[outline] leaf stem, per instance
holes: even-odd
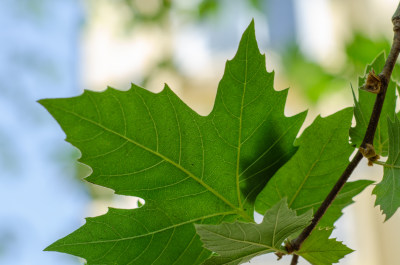
[[[383,166],[383,167],[394,168],[400,169],[400,166],[389,164],[379,161],[373,161],[374,164],[377,164]]]
[[[373,141],[386,94],[386,92],[391,76],[392,72],[400,51],[400,2],[396,11],[392,18],[394,35],[392,46],[389,54],[382,71],[379,75],[381,82],[381,87],[380,91],[377,95],[376,99],[366,132],[361,146],[365,148],[367,144],[373,144]],[[354,170],[362,159],[363,155],[358,151],[354,157],[350,162],[340,177],[315,214],[310,225],[304,229],[298,237],[291,242],[287,249],[289,253],[299,250],[302,244],[310,235],[313,230],[317,225],[322,217],[345,184]],[[292,259],[292,265],[298,263],[293,263]],[[293,259],[295,259],[294,255]]]

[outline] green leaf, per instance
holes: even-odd
[[[318,224],[318,227],[323,229],[328,228],[334,228],[334,223],[343,215],[342,210],[346,207],[353,203],[354,203],[353,198],[355,196],[362,192],[365,188],[374,183],[374,181],[364,180],[360,180],[352,182],[347,182],[343,188],[336,197],[335,199],[321,219]],[[296,212],[304,212],[304,209],[311,209],[311,205],[307,205],[303,208],[298,208]],[[324,198],[317,203],[318,207],[322,204]],[[295,239],[299,235],[295,235],[291,240]],[[315,233],[316,229],[310,234]],[[313,208],[314,210],[317,208]]]
[[[281,168],[277,172],[264,189],[259,195],[256,202],[256,210],[262,214],[273,205],[279,201],[284,197],[288,198],[288,206],[300,214],[311,209],[315,212],[343,172],[349,162],[349,157],[354,149],[348,144],[348,131],[351,125],[352,113],[352,108],[347,108],[325,118],[317,117],[315,121],[306,129],[297,141],[299,145],[299,149],[292,159]],[[325,226],[331,226],[336,219],[341,215],[341,208],[351,203],[351,197],[367,186],[370,182],[361,181],[363,182],[348,183],[344,190],[340,194],[336,201],[336,206],[330,210],[330,212],[323,224]]]
[[[376,200],[375,205],[380,205],[382,212],[386,215],[385,220],[388,220],[397,210],[400,206],[400,122],[396,115],[393,122],[388,117],[387,120],[389,132],[389,155],[387,160],[384,166],[384,175],[382,181],[374,187],[373,193],[376,195]]]
[[[117,194],[140,197],[145,200],[145,205],[135,210],[111,209],[106,215],[86,219],[86,224],[68,236],[52,244],[46,250],[64,252],[85,258],[91,264],[199,264],[212,254],[203,248],[194,228],[194,223],[215,224],[237,220],[253,222],[254,200],[272,176],[296,151],[293,142],[305,118],[305,113],[288,118],[284,116],[284,108],[288,90],[276,92],[273,88],[274,74],[266,72],[264,55],[259,52],[252,22],[243,35],[238,51],[233,60],[227,62],[224,75],[219,85],[214,108],[208,116],[201,116],[188,107],[166,86],[162,92],[155,94],[133,85],[129,91],[121,92],[110,88],[101,93],[86,91],[78,97],[62,99],[48,99],[40,101],[59,123],[66,134],[68,142],[80,149],[82,156],[79,161],[91,167],[94,173],[86,179],[90,182],[113,189]]]
[[[375,94],[359,89],[359,97],[358,102],[353,90],[354,104],[355,102],[354,113],[356,121],[356,126],[350,129],[350,135],[352,144],[359,147],[364,137],[376,98],[376,94]],[[388,156],[388,127],[385,119],[389,116],[392,120],[395,115],[396,95],[395,96],[396,84],[392,81],[390,81],[388,86],[384,103],[381,114],[381,118],[378,124],[374,140],[374,147],[377,154],[384,156]],[[366,67],[366,74],[368,74],[372,68],[377,74],[381,71],[385,62],[385,56],[382,52],[372,63]],[[359,86],[361,86],[365,83],[366,77],[365,75],[363,78],[359,78]]]
[[[333,229],[315,229],[311,235],[306,239],[302,245],[300,250],[295,252],[297,255],[301,256],[314,265],[330,265],[336,263],[346,255],[354,251],[352,250],[340,242],[339,242],[334,239],[328,239]]]
[[[259,255],[274,252],[287,253],[282,244],[288,237],[299,232],[309,224],[312,218],[312,212],[310,211],[298,216],[295,211],[289,209],[285,198],[283,199],[266,212],[262,223],[256,224],[237,222],[229,224],[225,223],[218,225],[196,225],[196,229],[201,238],[205,247],[219,255],[212,257],[203,264],[207,265],[228,264],[230,265],[239,264],[249,261],[252,258]]]
[[[347,60],[346,64],[348,68],[346,72],[349,74],[353,72],[362,74],[365,70],[365,65],[372,61],[376,58],[376,54],[382,53],[382,51],[389,52],[391,46],[391,42],[386,38],[382,36],[377,36],[372,39],[372,38],[364,33],[355,31],[353,33],[352,40],[345,44],[345,49]]]
[[[364,180],[360,180],[352,182],[347,182],[343,188],[339,193],[322,218],[319,223],[318,227],[333,227],[334,223],[343,215],[342,210],[346,207],[353,203],[354,203],[353,198],[364,190],[365,188],[374,183],[374,181]],[[317,204],[321,206],[322,200]],[[300,209],[296,210],[299,211]]]

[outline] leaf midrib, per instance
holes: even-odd
[[[207,230],[210,233],[212,233],[221,237],[227,240],[236,242],[237,243],[245,243],[254,246],[266,248],[265,250],[272,249],[270,250],[282,252],[283,250],[266,244],[254,242],[255,241],[241,240],[230,237],[228,237],[223,234],[218,233],[218,232]]]
[[[177,168],[190,177],[205,188],[222,201],[233,209],[235,213],[241,216],[248,221],[253,222],[254,220],[242,209],[235,206],[218,192],[211,187],[207,184],[201,179],[197,177],[191,172],[172,160],[162,154],[147,147],[139,143],[128,137],[108,128],[97,122],[89,119],[76,113],[57,106],[51,106],[56,109],[60,110],[75,116],[92,124],[97,126],[102,129],[123,139],[151,153],[159,157],[172,165]]]
[[[245,54],[245,75],[243,85],[243,91],[242,95],[240,112],[239,125],[239,135],[238,140],[236,170],[236,190],[238,199],[239,207],[243,209],[241,198],[240,185],[239,187],[240,180],[239,167],[240,163],[241,145],[242,130],[243,110],[244,102],[247,85],[247,80],[248,60],[248,51],[249,35],[247,35]]]
[[[62,244],[63,247],[66,246],[84,245],[91,244],[97,244],[104,243],[117,242],[136,239],[152,235],[159,233],[185,225],[202,220],[219,216],[224,216],[236,214],[235,210],[234,211],[226,212],[214,214],[190,220],[169,226],[166,227],[158,230],[135,236],[118,238],[119,239],[101,240],[85,242],[81,242],[68,244]],[[93,222],[88,219],[87,218],[88,223]],[[99,223],[98,220],[97,223]]]
[[[333,137],[336,134],[332,133],[329,138],[325,143],[321,149],[321,150],[319,153],[317,158],[311,166],[309,170],[305,176],[301,184],[294,195],[289,203],[288,204],[290,208],[292,204],[293,204],[305,184],[309,178],[312,171],[319,161],[322,155],[325,150],[326,146],[331,142]],[[336,127],[335,131],[339,128],[337,127]]]

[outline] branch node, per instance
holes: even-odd
[[[375,72],[373,68],[368,74],[367,79],[365,83],[360,89],[376,94],[378,94],[381,90],[382,85],[382,81],[380,77],[377,74],[376,76]]]
[[[373,145],[368,143],[366,143],[366,148],[360,147],[359,148],[360,153],[366,158],[368,159],[368,166],[373,166],[373,163],[379,160],[380,158],[381,157],[377,154],[376,153]]]
[[[288,241],[286,241],[285,244],[285,248],[288,254],[289,254],[293,253],[296,249],[293,247],[292,242]]]
[[[281,260],[284,255],[287,255],[285,253],[279,252],[277,252],[273,253],[277,256],[277,260]]]

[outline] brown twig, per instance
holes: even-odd
[[[298,262],[299,256],[295,254],[294,254],[292,258],[291,263],[290,265],[296,265]]]
[[[382,71],[379,75],[381,81],[379,94],[378,92],[370,119],[361,147],[366,148],[367,143],[373,145],[373,141],[376,130],[383,105],[387,89],[391,76],[392,72],[400,51],[400,2],[392,18],[394,35],[392,46],[389,54]],[[338,180],[337,182],[319,208],[316,212],[310,225],[304,229],[298,237],[292,241],[288,250],[289,253],[299,250],[302,244],[308,237],[316,226],[331,204],[345,184],[352,173],[364,156],[358,151]],[[297,264],[298,256],[297,259],[295,254],[292,260],[291,265]]]

